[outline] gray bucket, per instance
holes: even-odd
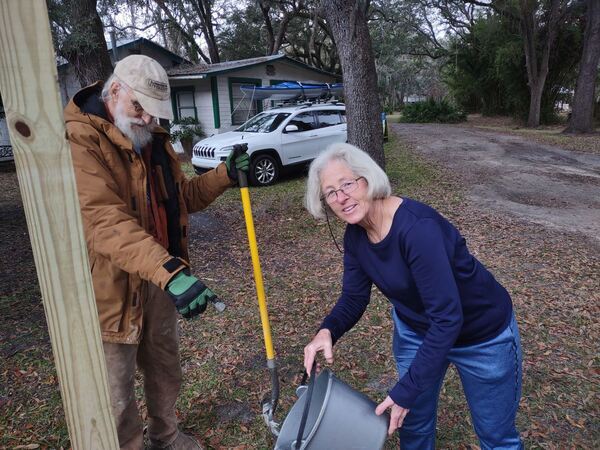
[[[378,417],[375,413],[376,404],[365,395],[355,390],[334,376],[330,370],[324,369],[317,377],[311,377],[311,381],[314,385],[311,397],[309,401],[309,409],[302,437],[301,450],[381,450],[386,440],[389,421],[389,417],[386,413]],[[298,390],[299,398],[289,412],[283,424],[275,446],[275,450],[297,450],[296,442],[309,391],[305,386],[300,386]]]

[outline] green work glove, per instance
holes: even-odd
[[[199,280],[195,277],[190,275],[188,269],[178,273],[168,284],[165,291],[170,295],[179,313],[186,318],[190,318],[203,313],[206,309],[208,301],[216,301],[216,295]]]
[[[225,161],[229,178],[233,181],[238,181],[237,170],[241,170],[248,173],[250,160],[247,151],[247,144],[237,144],[233,146],[233,149],[227,157]],[[232,161],[234,162],[232,165]]]

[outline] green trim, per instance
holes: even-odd
[[[178,120],[177,107],[176,94],[175,96],[174,88],[171,88],[171,99],[173,115],[173,121],[177,121]]]
[[[219,102],[218,93],[218,81],[216,76],[210,76],[211,89],[212,103],[213,110],[214,124],[215,130],[221,127],[220,118]]]
[[[190,85],[188,86],[183,86],[171,87],[171,98],[173,110],[174,120],[175,121],[179,120],[179,109],[177,101],[177,94],[180,92],[192,92],[193,106],[195,119],[198,120],[197,109],[195,102],[195,85]]]
[[[233,122],[233,113],[234,107],[233,103],[232,86],[233,83],[240,83],[253,85],[258,86],[262,86],[262,80],[257,78],[246,78],[232,77],[228,77],[229,103],[230,101],[230,120],[232,125],[236,125]],[[262,112],[263,110],[262,105],[262,101],[255,100],[257,103],[257,113]]]

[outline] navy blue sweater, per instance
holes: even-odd
[[[401,320],[424,339],[407,373],[398,381],[389,394],[396,404],[406,408],[411,408],[417,396],[429,387],[441,373],[447,355],[452,347],[476,344],[494,338],[508,326],[512,313],[512,304],[508,292],[496,281],[492,275],[468,250],[464,239],[455,227],[431,207],[405,197],[394,215],[392,226],[387,236],[376,245],[370,242],[364,229],[357,225],[348,225],[344,237],[344,270],[342,295],[321,326],[331,331],[334,342],[358,322],[369,302],[373,282],[391,302]]]

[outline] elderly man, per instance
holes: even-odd
[[[248,155],[232,152],[224,163],[202,176],[186,179],[170,143],[168,133],[156,124],[155,118],[173,119],[167,73],[154,59],[141,55],[132,55],[118,62],[107,83],[98,82],[79,91],[65,108],[68,138],[70,142],[108,371],[112,408],[116,422],[120,446],[124,449],[143,449],[143,429],[134,394],[136,362],[144,376],[144,388],[148,414],[148,437],[150,448],[199,449],[200,445],[192,438],[178,431],[175,404],[182,378],[179,357],[176,309],[186,318],[203,312],[214,293],[190,273],[188,261],[188,214],[204,208],[236,181],[238,169],[248,171]]]

